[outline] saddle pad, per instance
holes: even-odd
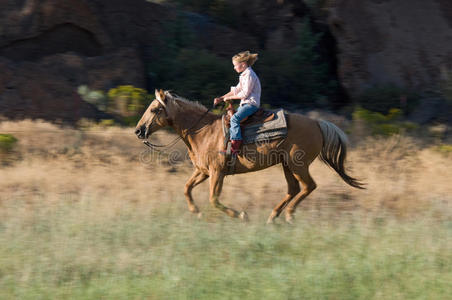
[[[243,144],[249,144],[259,142],[263,142],[287,136],[287,125],[285,116],[283,108],[275,111],[275,118],[271,121],[263,123],[250,125],[251,126],[242,127],[242,132]],[[229,128],[226,128],[225,123],[223,117],[223,130],[225,137],[229,138]]]

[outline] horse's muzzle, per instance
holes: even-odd
[[[136,129],[135,132],[136,136],[140,139],[144,139],[146,134],[146,130],[145,126],[141,126],[141,127]]]

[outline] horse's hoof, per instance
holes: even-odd
[[[196,215],[200,212],[198,208],[196,207],[192,208],[189,208],[189,210],[192,214],[196,214]]]
[[[275,224],[274,221],[274,217],[270,216],[267,221],[266,224],[269,225]]]
[[[241,211],[243,212],[240,212],[239,217],[241,219],[245,222],[248,222],[249,220],[248,215],[245,211]]]
[[[203,212],[198,212],[197,214],[197,218],[200,219],[202,219],[203,214],[201,213]]]
[[[292,215],[286,215],[285,221],[287,221],[285,222],[291,225],[293,225],[294,219]]]
[[[272,224],[274,224],[274,220],[277,216],[276,212],[272,212],[268,219],[267,218],[267,223],[266,223],[267,225]]]

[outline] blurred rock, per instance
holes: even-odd
[[[10,118],[37,117],[51,120],[62,119],[73,121],[80,117],[90,117],[100,114],[96,109],[78,98],[76,91],[80,84],[88,84],[89,88],[106,90],[117,85],[128,84],[143,88],[149,83],[145,65],[157,56],[156,48],[165,49],[167,29],[183,17],[194,31],[195,44],[216,54],[229,58],[231,54],[244,49],[252,50],[290,48],[297,42],[299,25],[308,15],[316,32],[324,32],[318,49],[329,61],[333,74],[337,63],[337,75],[348,95],[357,98],[361,92],[369,87],[390,84],[415,91],[434,90],[438,88],[440,69],[452,70],[452,2],[448,0],[343,0],[337,1],[249,0],[239,16],[242,26],[238,27],[217,24],[208,16],[187,12],[180,13],[174,7],[161,5],[143,0],[122,1],[118,0],[0,0],[0,114]],[[230,0],[235,5],[240,7],[244,5],[241,0]],[[428,116],[415,116],[427,120]],[[335,38],[330,37],[327,27]]]
[[[95,119],[112,118],[99,110],[94,106],[82,100],[76,91],[78,86],[88,84],[94,89],[106,90],[124,82],[131,82],[139,86],[144,84],[143,75],[144,71],[141,61],[133,49],[122,49],[115,53],[93,57],[84,57],[74,53],[58,54],[47,56],[36,62],[28,62],[14,63],[6,59],[0,59],[0,67],[4,72],[0,77],[0,114],[12,119],[35,118],[73,123],[82,118],[91,118]]]
[[[329,8],[328,24],[338,44],[338,57],[339,61],[338,72],[340,80],[351,96],[356,96],[370,86],[392,84],[402,88],[412,89],[418,91],[438,87],[441,66],[452,70],[452,2],[448,0],[436,0],[432,1],[416,0],[343,0],[341,1],[327,1]]]
[[[416,123],[421,124],[435,123],[436,124],[448,124],[450,128],[452,124],[452,103],[443,93],[431,91],[427,91],[421,95],[421,99],[419,103],[409,115],[409,120]]]
[[[75,122],[82,117],[93,118],[107,117],[93,106],[81,100],[76,91],[79,85],[86,84],[91,89],[107,90],[118,85],[132,85],[143,88],[146,86],[146,78],[145,63],[152,59],[154,45],[164,43],[164,26],[179,18],[174,9],[142,0],[121,1],[117,0],[32,0],[20,1],[0,0],[0,114],[8,118],[24,118],[28,117]],[[237,50],[229,40],[238,40],[241,34],[226,27],[207,22],[205,27],[195,27],[199,31],[196,37],[203,45],[215,52],[230,54]],[[252,38],[243,36],[241,47],[257,45]]]
[[[425,124],[435,120],[441,113],[446,107],[446,103],[445,103],[444,99],[437,97],[429,97],[421,100],[419,104],[416,108],[410,115],[410,120],[417,123],[421,124]]]

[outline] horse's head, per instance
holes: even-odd
[[[141,118],[136,127],[135,133],[139,139],[145,139],[149,137],[152,133],[164,127],[168,126],[168,102],[164,93],[163,90],[155,90],[156,99],[153,101],[151,103]]]

